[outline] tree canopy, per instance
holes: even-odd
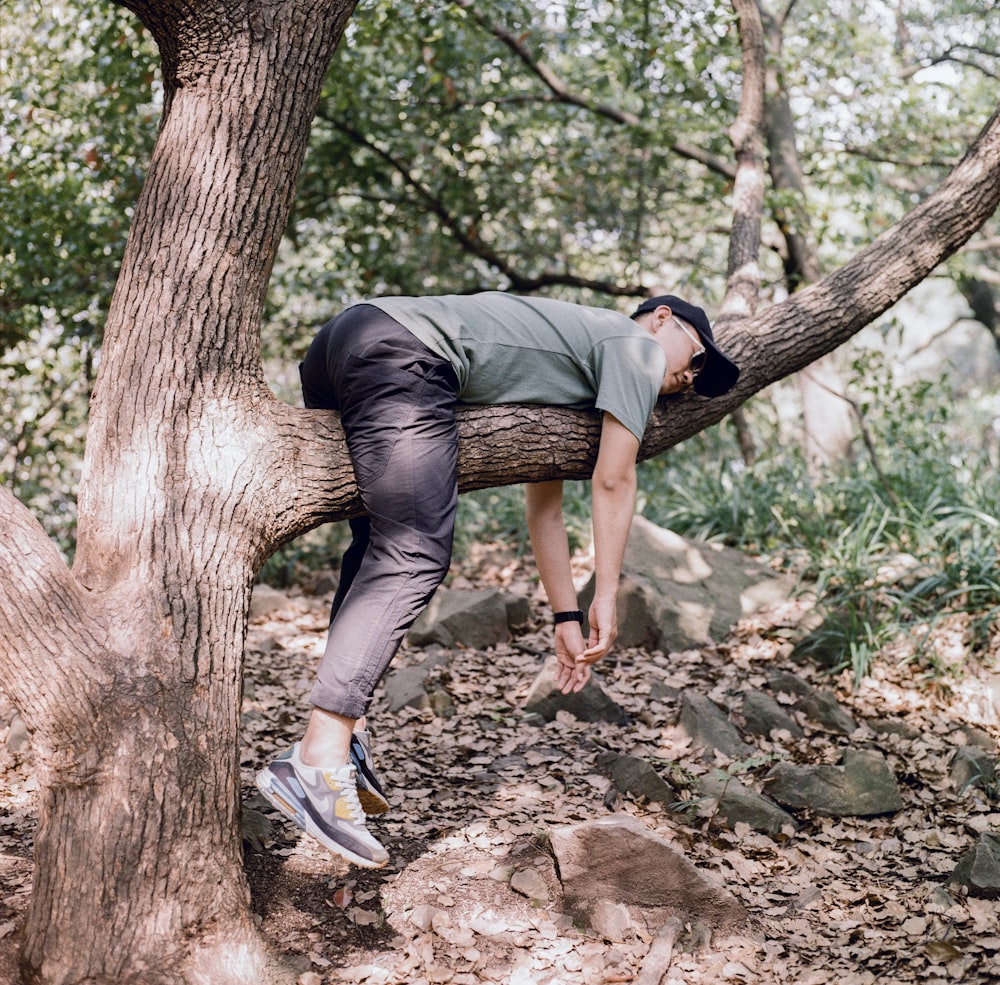
[[[291,364],[318,323],[347,301],[373,293],[445,293],[497,288],[547,293],[591,303],[624,305],[653,285],[690,293],[716,310],[724,291],[734,162],[728,134],[743,85],[735,17],[731,4],[391,3],[366,0],[359,4],[323,86],[292,216],[272,279],[264,325],[265,349]],[[70,550],[76,472],[94,363],[129,221],[157,124],[162,92],[152,37],[132,15],[110,4],[46,6],[15,0],[7,17],[2,130],[8,164],[0,204],[8,220],[0,237],[4,265],[0,304],[5,441],[0,453],[4,477],[48,518],[47,525]],[[875,4],[838,0],[835,5],[801,2],[761,8],[781,47],[770,55],[793,116],[793,138],[803,173],[802,192],[771,186],[766,198],[761,306],[786,296],[789,235],[806,224],[823,270],[831,270],[930,193],[962,154],[1000,97],[1000,29],[982,2]],[[995,221],[942,269],[968,298],[972,315],[997,332]]]

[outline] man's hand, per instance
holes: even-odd
[[[590,629],[588,645],[578,659],[581,664],[588,667],[608,654],[618,634],[616,604],[615,598],[599,599],[595,597],[589,609],[588,618]]]
[[[558,662],[555,674],[555,685],[564,694],[579,692],[586,684],[590,677],[590,665],[584,658],[586,652],[581,626],[576,622],[559,623],[555,628],[555,649]]]

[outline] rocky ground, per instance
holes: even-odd
[[[530,602],[529,620],[510,641],[491,648],[406,646],[395,669],[422,668],[422,701],[400,696],[401,676],[382,687],[374,708],[375,753],[394,808],[371,825],[393,856],[388,868],[372,872],[348,867],[272,814],[251,784],[254,771],[298,735],[306,710],[305,696],[325,635],[329,593],[261,593],[255,604],[248,647],[243,762],[247,828],[246,866],[263,931],[276,950],[286,953],[301,985],[360,982],[390,985],[517,983],[799,983],[986,983],[1000,980],[1000,903],[949,881],[962,857],[988,832],[1000,830],[996,775],[957,766],[955,762],[995,763],[1000,721],[980,675],[935,678],[917,661],[885,661],[860,689],[792,659],[791,648],[806,609],[792,599],[738,625],[725,641],[673,654],[626,647],[601,665],[601,691],[628,715],[626,722],[583,721],[563,709],[549,720],[524,708],[550,646],[551,629],[528,568],[516,559],[480,557],[451,587],[497,586]],[[671,938],[608,900],[601,920],[589,920],[567,904],[552,848],[552,833],[571,825],[624,814],[679,853],[744,907],[745,925],[713,927],[711,916],[680,913]],[[776,768],[836,767],[852,749],[879,755],[890,770],[899,803],[874,816],[829,816],[809,807],[781,803],[786,819],[734,820],[714,782],[726,776],[756,795],[774,790]],[[17,735],[17,721],[6,730],[0,786],[0,942],[13,939],[30,890],[34,809],[29,747]],[[815,693],[830,692],[855,727],[849,734],[802,704],[804,697],[774,686],[782,672]],[[701,734],[698,699],[709,699],[745,745],[723,752]],[[753,732],[748,695],[763,696],[788,717],[789,727]],[[962,626],[951,626],[947,646],[959,664],[964,640]],[[651,766],[641,783],[619,768],[623,761]],[[0,722],[12,721],[12,709],[0,709]]]

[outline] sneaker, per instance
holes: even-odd
[[[299,743],[257,774],[256,784],[263,796],[278,810],[331,851],[360,867],[379,868],[386,864],[389,857],[384,847],[368,832],[358,795],[355,768],[349,763],[338,769],[325,769],[306,766],[299,759]]]
[[[357,731],[352,733],[350,745],[350,761],[356,770],[358,795],[365,813],[370,815],[384,813],[391,808],[374,770],[370,747],[370,734],[366,731]]]

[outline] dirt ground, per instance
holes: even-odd
[[[958,860],[983,830],[1000,830],[997,789],[957,788],[948,775],[951,757],[971,732],[1000,739],[996,712],[974,667],[944,683],[918,661],[886,661],[857,692],[846,676],[824,679],[817,668],[792,661],[790,640],[802,608],[795,601],[739,625],[728,640],[680,654],[623,650],[601,665],[602,686],[632,716],[629,725],[585,724],[563,713],[551,724],[530,724],[519,710],[552,638],[530,571],[517,560],[483,560],[456,584],[501,585],[532,600],[533,624],[514,640],[486,652],[455,648],[432,678],[442,700],[432,709],[387,710],[381,695],[374,702],[374,752],[394,809],[370,824],[392,855],[387,868],[366,872],[339,861],[272,813],[252,785],[255,771],[298,736],[307,709],[305,698],[323,642],[330,596],[292,592],[250,623],[242,764],[247,822],[246,868],[262,930],[274,949],[285,954],[300,985],[358,982],[393,985],[508,983],[512,985],[589,985],[616,982],[649,983],[653,927],[633,926],[617,940],[602,939],[564,911],[546,835],[553,827],[624,811],[647,825],[738,898],[752,918],[742,934],[713,940],[701,927],[685,927],[662,981],[666,985],[710,983],[862,984],[1000,982],[1000,902],[967,898],[946,882]],[[726,765],[752,787],[779,757],[802,763],[836,762],[846,745],[877,744],[899,779],[905,808],[891,817],[831,819],[797,813],[800,830],[771,838],[739,825],[732,831],[718,823],[711,800],[662,805],[621,797],[596,762],[609,749],[645,758],[680,779]],[[863,729],[849,739],[807,727],[804,739],[772,733],[760,756],[747,763],[707,762],[674,727],[680,692],[693,687],[724,706],[780,668],[832,688]],[[35,815],[30,749],[0,757],[0,984],[16,985],[14,951],[32,880],[31,847]],[[964,644],[961,626],[945,642],[957,664]],[[904,727],[890,734],[868,727],[886,719]],[[425,655],[404,647],[398,667]],[[13,709],[0,706],[0,724],[10,721]]]

